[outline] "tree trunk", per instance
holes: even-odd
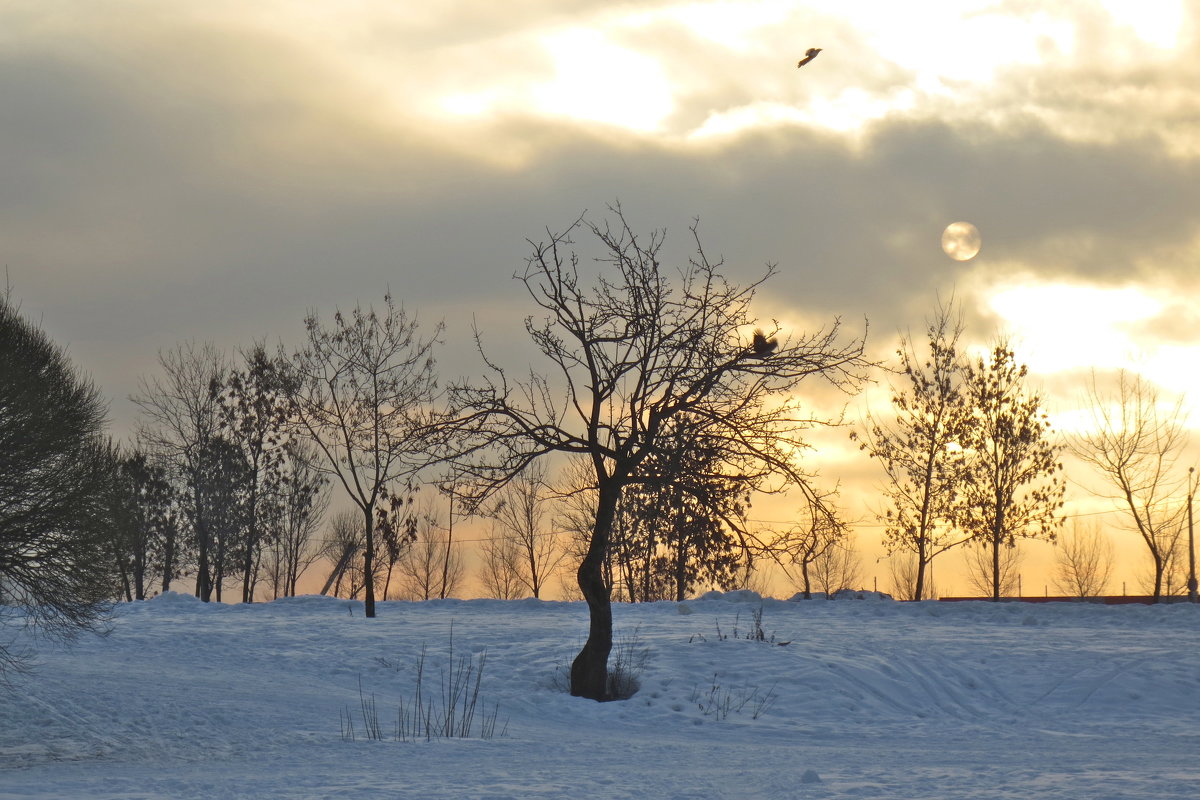
[[[452,492],[449,496],[449,503],[446,546],[444,555],[442,568],[441,587],[439,593],[440,599],[446,599],[449,568],[449,562],[451,554],[451,548],[453,540],[453,529],[454,497]]]
[[[995,495],[995,517],[992,532],[993,558],[993,602],[998,602],[1000,598],[1001,584],[1000,549],[1004,538],[1006,499],[998,488]],[[999,477],[997,476],[993,479],[999,484]]]
[[[920,601],[924,599],[925,583],[925,569],[926,565],[925,554],[925,545],[924,538],[918,542],[917,555],[918,562],[917,567],[916,579],[913,600]]]
[[[129,575],[124,563],[118,558],[117,566],[125,598],[127,602],[132,602],[133,597]]]
[[[1161,599],[1163,576],[1165,569],[1165,560],[1162,556],[1161,551],[1158,547],[1152,549],[1155,572],[1155,577],[1153,599],[1153,603],[1159,603]]]
[[[364,613],[367,618],[375,618],[374,563],[374,541],[373,518],[373,506],[369,505],[364,508],[365,526],[364,580]]]
[[[146,559],[144,550],[140,549],[136,552],[133,568],[133,580],[134,598],[138,600],[145,600],[145,585]]]
[[[175,535],[172,530],[174,526],[172,525],[168,528],[163,545],[164,553],[162,569],[162,594],[170,591],[171,580],[173,576],[175,557]]]
[[[689,555],[686,525],[681,522],[683,515],[681,509],[677,509],[675,528],[676,547],[675,570],[675,594],[677,602],[682,602],[685,598],[688,585],[687,566]]]
[[[588,551],[578,570],[578,584],[588,606],[590,615],[589,636],[584,646],[573,662],[571,669],[571,695],[601,701],[609,700],[607,666],[613,638],[611,596],[603,578],[603,566],[610,539],[620,488],[613,480],[601,481],[596,518]]]
[[[202,602],[211,602],[212,586],[209,561],[209,550],[206,540],[206,534],[202,532],[198,536],[199,541],[198,554],[198,562],[196,586],[196,595]]]
[[[193,476],[193,500],[195,511],[195,526],[196,530],[198,562],[196,582],[196,596],[203,602],[210,602],[212,593],[212,576],[210,570],[210,538],[208,529],[204,519],[203,506],[204,499],[200,484],[200,476]]]
[[[1000,544],[998,539],[993,539],[992,545],[993,547],[993,562],[992,566],[993,576],[993,601],[999,601],[1000,597],[1000,583],[1001,579],[1000,574]]]
[[[337,593],[335,587],[336,583],[340,588],[340,583],[341,577],[344,573],[354,554],[354,546],[352,542],[346,546],[322,588],[320,592],[321,595],[327,595],[331,589],[335,589],[335,597]],[[293,579],[292,589],[294,595],[295,587],[295,579]]]
[[[540,592],[541,586],[539,565],[536,557],[535,542],[536,531],[531,524],[527,530],[529,537],[527,541],[526,552],[530,577],[530,586],[534,599],[540,599]]]
[[[254,562],[258,539],[258,479],[257,474],[258,466],[256,458],[254,463],[255,477],[251,485],[250,498],[249,523],[247,532],[246,549],[242,566],[243,603],[251,603],[253,599],[254,583],[252,576],[254,572]]]

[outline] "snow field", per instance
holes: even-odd
[[[561,798],[587,793],[596,798],[1189,798],[1200,796],[1200,609],[1188,605],[1110,607],[1074,604],[900,603],[877,600],[762,601],[764,630],[776,643],[745,640],[760,600],[741,592],[686,602],[614,606],[618,638],[635,641],[642,663],[639,692],[627,701],[601,704],[568,696],[563,672],[584,638],[588,617],[582,603],[486,600],[380,604],[378,619],[364,619],[360,602],[309,596],[253,606],[207,605],[179,594],[119,607],[109,636],[82,638],[73,646],[41,641],[36,674],[16,677],[0,711],[0,798],[328,798]],[[453,625],[454,656],[487,654],[481,701],[498,705],[503,737],[407,742],[390,741],[399,702],[411,696],[420,646],[427,646],[425,692],[438,691]],[[375,701],[387,742],[362,739],[359,683]],[[347,709],[355,716],[359,739],[344,741],[338,720]]]

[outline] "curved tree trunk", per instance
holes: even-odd
[[[578,584],[588,605],[590,620],[588,639],[571,666],[571,695],[600,701],[609,700],[607,666],[613,638],[612,613],[610,591],[604,580],[603,568],[610,541],[616,506],[620,489],[609,481],[600,484],[597,512],[589,549],[578,570]]]

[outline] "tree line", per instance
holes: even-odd
[[[1062,457],[1068,451],[1092,469],[1102,488],[1095,492],[1110,500],[1144,542],[1151,564],[1146,590],[1156,602],[1166,593],[1181,592],[1185,522],[1195,487],[1194,469],[1184,473],[1179,464],[1186,442],[1179,401],[1165,408],[1156,390],[1143,379],[1119,372],[1115,391],[1105,391],[1093,372],[1085,393],[1092,424],[1082,433],[1062,438],[1053,433],[1042,395],[1027,384],[1028,369],[1019,363],[1010,342],[1001,339],[985,354],[968,359],[962,346],[963,316],[952,301],[939,307],[927,324],[923,350],[906,335],[897,351],[898,366],[888,414],[867,416],[864,431],[850,434],[881,467],[886,505],[880,517],[888,552],[904,555],[896,582],[906,600],[931,597],[927,577],[937,556],[963,546],[971,585],[996,599],[1015,592],[1018,542],[1027,538],[1061,543],[1056,555],[1055,584],[1072,595],[1084,597],[1100,593],[1112,573],[1112,549],[1097,527],[1075,522],[1069,534],[1059,542],[1065,518],[1061,510],[1066,487]]]
[[[533,304],[524,328],[543,359],[543,369],[511,374],[474,334],[485,372],[477,378],[440,385],[435,362],[443,326],[423,332],[416,318],[385,293],[382,304],[305,317],[305,345],[292,353],[257,342],[231,359],[210,345],[183,344],[159,354],[159,373],[143,379],[134,400],[142,412],[134,442],[122,447],[105,438],[100,394],[6,296],[2,304],[4,376],[0,415],[0,594],[63,630],[95,625],[107,602],[185,588],[203,601],[288,596],[318,560],[329,570],[322,591],[362,597],[368,617],[381,597],[450,597],[463,580],[461,521],[487,519],[488,535],[479,545],[480,583],[492,596],[541,596],[551,581],[588,605],[589,635],[571,670],[572,693],[607,700],[613,601],[681,600],[699,589],[745,587],[762,564],[777,564],[804,590],[841,588],[857,579],[850,528],[836,490],[805,458],[807,431],[843,422],[807,404],[805,388],[816,381],[853,396],[878,366],[865,356],[865,335],[846,336],[838,319],[812,331],[791,330],[753,315],[754,295],[775,273],[772,265],[746,286],[732,282],[691,228],[692,256],[673,269],[664,268],[664,232],[637,233],[616,206],[603,222],[581,219],[533,247],[517,276]],[[1061,452],[1042,401],[1007,342],[969,360],[961,350],[962,318],[949,303],[927,325],[927,354],[903,338],[889,412],[870,416],[856,438],[883,469],[885,544],[914,567],[904,582],[913,600],[929,596],[927,573],[938,555],[961,545],[977,553],[992,597],[1004,595],[1010,556],[1020,538],[1055,538],[1064,519]],[[1069,444],[1109,479],[1155,559],[1157,597],[1179,522],[1175,463],[1183,440],[1177,417],[1159,420],[1156,400],[1141,382],[1122,383],[1121,407],[1145,424],[1109,416],[1093,382],[1096,431]],[[752,521],[752,502],[784,493],[800,501],[792,524],[769,527]],[[328,514],[334,498],[350,510]]]

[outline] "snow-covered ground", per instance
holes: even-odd
[[[775,643],[744,640],[758,602],[735,594],[686,602],[615,607],[618,633],[644,651],[640,691],[628,701],[601,704],[569,697],[560,676],[587,628],[582,604],[529,601],[452,601],[381,604],[377,620],[364,619],[359,603],[313,596],[250,606],[207,605],[177,594],[119,608],[109,637],[84,637],[71,647],[40,641],[38,670],[0,691],[0,798],[705,798],[1200,798],[1200,608],[1188,605],[1107,607],[1075,604],[901,603],[878,600],[764,601],[762,626]],[[418,652],[427,645],[426,688],[435,690],[452,640],[455,655],[487,653],[482,701],[499,705],[498,735],[490,739],[395,741],[390,738],[401,699],[412,695]],[[359,683],[375,700],[387,742],[362,738]],[[351,708],[359,737],[345,740],[340,719]]]

